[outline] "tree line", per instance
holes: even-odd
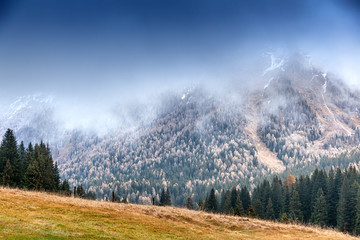
[[[328,171],[316,169],[311,175],[301,176],[297,178],[290,174],[282,181],[277,175],[272,179],[271,184],[267,179],[257,185],[250,196],[249,192],[245,187],[241,189],[223,190],[217,194],[215,190],[211,189],[204,202],[200,201],[198,206],[204,211],[220,213],[243,216],[252,216],[262,219],[285,222],[300,223],[317,225],[323,227],[337,228],[340,231],[346,232],[355,235],[360,235],[360,175],[355,167],[350,167],[342,171],[339,168]]]
[[[23,141],[18,145],[13,130],[8,129],[4,135],[0,147],[0,184],[4,186],[21,188],[39,191],[59,192],[67,195],[71,195],[70,186],[67,180],[61,181],[60,179],[58,167],[56,161],[54,164],[51,153],[48,145],[45,145],[41,140],[41,143],[34,146],[30,141],[27,148],[25,148]]]

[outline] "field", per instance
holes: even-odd
[[[318,228],[283,224],[239,217],[226,216],[195,211],[180,208],[137,205],[84,200],[70,197],[64,197],[42,193],[24,191],[4,188],[0,188],[0,238],[9,239],[330,239],[356,239],[347,235],[330,230],[325,230]]]

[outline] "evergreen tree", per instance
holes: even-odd
[[[242,201],[244,211],[247,211],[249,204],[250,206],[251,200],[250,195],[248,190],[246,186],[245,186],[241,188],[240,195],[241,203]]]
[[[233,188],[231,192],[231,206],[234,210],[236,207],[236,202],[238,197],[238,193],[236,189],[237,188]]]
[[[160,198],[160,202],[159,204],[160,206],[164,206],[171,205],[171,199],[170,194],[168,189],[165,190],[163,187]]]
[[[193,210],[194,209],[194,205],[193,201],[191,197],[188,197],[186,201],[186,205],[185,205],[187,209]]]
[[[221,209],[220,211],[226,214],[230,214],[231,213],[231,209],[233,209],[232,206],[231,202],[232,198],[232,195],[230,191],[228,189],[223,195],[221,201]]]
[[[167,188],[166,191],[165,200],[166,198],[165,205],[170,206],[172,205],[171,200],[171,196],[169,190],[169,188]]]
[[[34,160],[35,161],[32,161],[27,169],[27,170],[24,177],[24,184],[26,188],[32,190],[36,190],[36,191],[40,190],[41,185],[40,187],[41,174],[41,170],[40,170],[38,161]]]
[[[53,169],[53,173],[54,181],[53,179],[54,185],[55,192],[56,191],[58,191],[60,187],[60,177],[57,163],[56,161]]]
[[[205,211],[212,212],[217,212],[218,208],[218,205],[215,193],[215,190],[216,189],[212,188],[206,202],[205,203]]]
[[[81,183],[80,185],[78,185],[76,189],[76,193],[79,198],[85,198],[85,191]]]
[[[15,186],[15,183],[13,181],[14,177],[13,168],[11,165],[9,160],[7,160],[6,163],[2,176],[2,182],[4,186]]]
[[[335,184],[335,174],[333,169],[331,169],[329,173],[328,182],[328,190],[327,201],[328,205],[327,209],[328,213],[327,212],[328,218],[327,226],[328,225],[334,227],[336,226],[336,219],[337,211],[338,193]]]
[[[300,221],[301,222],[303,218],[303,216],[301,210],[301,205],[298,193],[295,189],[293,189],[291,195],[289,203],[289,216],[292,220],[296,222]]]
[[[356,181],[353,185],[349,186],[347,174],[346,176],[345,174],[344,178],[340,193],[340,197],[338,205],[338,211],[337,209],[338,214],[337,219],[337,227],[340,231],[344,231],[346,225],[346,228],[348,232],[352,232],[355,226],[356,214],[355,208],[356,204],[356,199],[357,191],[358,187]]]
[[[280,214],[282,206],[282,197],[281,182],[277,176],[273,178],[272,184],[271,197],[273,208],[275,219],[278,219],[280,216]]]
[[[360,235],[360,188],[359,188],[357,193],[356,206],[356,212],[355,227],[354,232],[356,236]]]
[[[243,204],[240,197],[240,193],[239,195],[238,193],[235,206],[234,210],[234,214],[238,216],[239,216],[243,215],[244,211],[243,206]]]
[[[311,214],[311,187],[309,175],[305,177],[301,175],[299,179],[296,183],[296,189],[298,192],[301,205],[301,211],[303,214],[303,220],[304,222],[308,222],[310,220]]]
[[[8,168],[9,167],[11,166],[12,172],[10,176],[7,172],[7,175],[9,175],[5,178],[7,182],[12,184],[14,186],[21,186],[22,175],[21,174],[21,168],[20,157],[18,153],[18,149],[16,139],[12,130],[8,129],[7,129],[0,146],[0,173],[3,177],[5,166],[7,165],[7,161],[9,161],[9,163]],[[7,169],[9,172],[9,168]],[[3,179],[2,177],[1,180]]]
[[[25,148],[24,143],[22,140],[18,148],[18,149],[20,160],[21,172],[21,176],[25,176],[24,175],[27,169],[28,165],[25,160],[26,151]]]
[[[311,218],[311,222],[322,227],[326,226],[328,219],[327,206],[325,197],[323,192],[321,188],[319,188],[317,196],[313,210]]]
[[[60,188],[60,193],[65,194],[63,195],[69,196],[71,195],[71,191],[70,186],[67,180],[65,179],[60,185],[59,190]]]
[[[263,207],[262,203],[261,203],[260,199],[255,199],[252,204],[254,212],[255,212],[255,216],[256,216],[260,218],[264,218]]]
[[[274,220],[275,219],[275,215],[272,202],[271,198],[269,198],[267,207],[266,208],[266,214],[265,212],[266,219],[270,220]]]

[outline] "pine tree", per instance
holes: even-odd
[[[293,189],[291,195],[289,203],[289,217],[295,222],[302,221],[303,217],[301,210],[301,205],[298,193],[295,189]]]
[[[328,190],[327,201],[328,205],[327,209],[328,211],[327,216],[328,214],[328,220],[327,225],[334,227],[336,226],[336,220],[337,208],[336,210],[338,198],[338,194],[337,190],[335,186],[335,174],[333,169],[331,169],[329,173],[328,182]]]
[[[54,190],[57,191],[59,190],[60,186],[60,177],[57,163],[56,161],[53,169],[53,173],[54,181],[53,179],[54,185]]]
[[[35,160],[31,162],[25,174],[24,179],[24,184],[27,189],[36,190],[36,191],[40,190],[41,186],[40,187],[41,174],[41,170],[40,170],[38,161]]]
[[[166,199],[165,204],[165,205],[170,206],[172,205],[171,200],[171,196],[169,190],[169,188],[167,188],[166,190],[165,201]]]
[[[243,215],[244,211],[243,206],[243,204],[240,197],[240,193],[239,195],[238,193],[237,198],[234,210],[234,214],[238,216],[239,216]]]
[[[247,211],[249,204],[250,206],[251,200],[250,195],[248,190],[246,186],[245,186],[241,188],[240,195],[241,203],[242,201],[244,211]]]
[[[21,172],[21,176],[25,176],[24,175],[27,169],[28,165],[26,163],[25,158],[26,152],[25,148],[24,143],[22,140],[18,148],[18,149],[20,160]]]
[[[4,186],[15,186],[15,182],[14,184],[13,180],[14,177],[13,168],[11,165],[9,160],[7,160],[6,163],[2,176],[2,182]]]
[[[231,206],[234,210],[236,207],[236,203],[238,196],[238,190],[237,192],[236,188],[233,188],[231,192]]]
[[[163,188],[161,193],[159,205],[162,206],[172,205],[171,204],[171,197],[168,189],[166,190]]]
[[[66,196],[70,196],[71,195],[71,191],[70,186],[67,180],[65,179],[60,185],[59,190],[60,188],[60,193],[66,195]]]
[[[231,202],[232,198],[232,195],[230,191],[228,190],[224,193],[223,194],[221,203],[221,207],[222,209],[220,211],[226,214],[230,214],[231,213],[231,209],[233,209]]]
[[[356,204],[356,199],[358,187],[356,182],[350,186],[349,187],[348,178],[345,174],[344,178],[340,193],[340,197],[337,210],[338,214],[337,221],[337,227],[340,231],[344,231],[346,225],[346,228],[348,232],[352,232],[355,226],[356,212],[354,208],[355,208]]]
[[[213,188],[212,188],[208,197],[207,201],[205,203],[205,211],[212,212],[217,212],[218,208],[218,205],[215,193],[215,189]]]
[[[266,219],[270,220],[274,220],[275,218],[275,214],[273,208],[273,206],[271,198],[269,198],[267,208],[266,206],[266,211],[265,215]]]
[[[263,207],[262,203],[261,203],[260,199],[255,199],[254,201],[253,199],[252,205],[256,216],[260,218],[264,218]]]
[[[319,188],[312,214],[311,218],[311,222],[322,227],[326,226],[326,225],[328,221],[327,204],[326,201],[324,194],[321,188]]]
[[[357,193],[357,197],[356,202],[357,200],[356,207],[356,214],[355,227],[354,232],[356,236],[360,235],[360,188],[359,188]]]
[[[78,185],[76,189],[76,193],[79,198],[85,198],[85,191],[81,183],[80,185]]]
[[[194,209],[194,205],[193,201],[191,197],[188,197],[186,201],[186,208],[192,210]]]
[[[281,182],[277,176],[273,178],[272,184],[271,197],[274,213],[275,219],[277,219],[280,217],[280,213],[282,208],[282,197]]]
[[[309,175],[305,177],[301,175],[299,179],[296,183],[296,189],[298,192],[301,205],[301,210],[303,214],[303,219],[305,223],[309,222],[311,215],[311,187]]]
[[[18,153],[18,149],[16,139],[12,130],[11,129],[7,129],[0,146],[0,174],[4,175],[4,169],[7,163],[8,160],[12,170],[12,172],[11,176],[9,175],[6,181],[10,183],[14,186],[20,186],[22,178],[21,172],[21,168],[20,157]]]

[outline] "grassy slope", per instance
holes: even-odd
[[[288,225],[251,219],[212,214],[171,207],[159,207],[83,200],[40,193],[0,188],[0,238],[15,239],[66,239],[70,238],[81,239],[351,239],[351,237],[333,231],[292,225]]]

